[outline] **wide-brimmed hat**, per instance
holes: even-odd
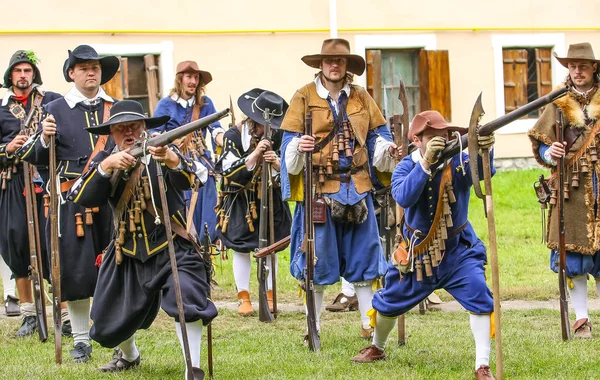
[[[153,129],[167,123],[171,118],[167,115],[151,118],[146,117],[142,106],[139,102],[132,100],[122,100],[113,105],[110,110],[110,117],[108,121],[100,125],[84,128],[91,133],[101,135],[110,135],[110,127],[117,124],[136,121],[144,121],[146,129]]]
[[[195,61],[183,61],[178,64],[176,68],[176,74],[188,72],[198,73],[200,77],[201,84],[206,85],[212,81],[212,76],[209,71],[200,70],[199,67]]]
[[[68,57],[63,66],[63,73],[64,77],[67,82],[73,82],[73,80],[69,77],[68,70],[74,67],[78,63],[82,63],[88,61],[95,60],[99,61],[102,71],[100,84],[104,84],[111,80],[118,70],[120,65],[119,59],[115,56],[108,56],[100,57],[96,51],[90,45],[79,45],[72,51],[68,49]]]
[[[334,38],[330,39],[327,39],[323,42],[320,54],[307,55],[301,58],[304,63],[311,67],[319,69],[323,58],[342,57],[347,59],[347,71],[360,76],[364,72],[366,65],[364,58],[358,55],[350,53],[350,46],[347,40],[339,38]]]
[[[441,130],[446,129],[450,132],[458,131],[462,135],[468,132],[468,128],[450,125],[446,121],[442,115],[438,111],[432,110],[428,110],[415,115],[411,123],[408,136],[409,140],[412,140],[414,136],[416,136],[422,133],[428,129],[436,129]]]
[[[39,61],[34,52],[30,50],[17,50],[12,56],[9,62],[9,65],[7,69],[4,74],[4,85],[8,88],[13,85],[11,78],[11,72],[14,67],[18,64],[23,63],[27,63],[31,65],[33,69],[34,73],[33,83],[40,85],[42,85],[42,81],[39,69],[38,70],[37,64]]]
[[[596,59],[591,45],[590,43],[578,43],[569,45],[568,53],[566,57],[559,57],[554,51],[553,53],[554,57],[558,60],[561,65],[568,68],[568,63],[571,61],[591,61],[595,63],[600,62],[600,60]]]
[[[274,129],[279,129],[284,116],[289,104],[280,96],[273,92],[256,88],[241,95],[238,99],[237,103],[242,112],[248,117],[257,123],[262,125],[266,124],[265,116],[264,114],[266,109],[269,109],[271,127]]]

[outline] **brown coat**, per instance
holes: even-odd
[[[584,113],[578,100],[571,92],[548,105],[540,118],[533,128],[527,133],[532,143],[534,157],[542,166],[550,168],[552,172],[550,180],[551,188],[555,189],[558,174],[555,166],[547,164],[539,154],[539,148],[541,144],[550,145],[556,140],[556,111],[559,106],[564,115],[565,125],[575,129],[584,130],[567,153],[567,166],[565,174],[565,180],[569,185],[569,199],[565,201],[565,227],[566,249],[585,254],[593,254],[600,249],[600,215],[594,215],[594,205],[596,201],[593,194],[592,173],[596,172],[600,177],[600,160],[592,164],[590,158],[590,147],[599,146],[600,142],[600,91],[596,91],[587,107],[589,122],[586,126]],[[555,211],[555,206],[550,204],[546,235],[548,249],[555,249],[558,245],[558,215]],[[582,164],[585,160],[589,165],[589,173],[581,173]],[[579,176],[579,187],[572,187],[572,176]]]
[[[346,111],[353,130],[356,142],[353,154],[353,168],[365,168],[351,175],[353,181],[359,194],[369,191],[372,187],[368,169],[365,167],[368,161],[368,153],[366,141],[368,131],[386,124],[385,120],[371,96],[360,86],[352,85]],[[312,111],[312,120],[313,132],[317,137],[317,142],[328,135],[334,125],[334,118],[328,102],[317,94],[315,82],[311,82],[298,90],[292,99],[281,126],[283,130],[305,134],[305,115],[308,111]],[[333,139],[318,153],[313,154],[313,163],[315,167],[325,165],[333,144]],[[340,188],[339,180],[327,178],[324,185],[319,187],[322,193],[337,193]]]

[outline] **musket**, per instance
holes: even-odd
[[[210,244],[211,240],[209,230],[208,223],[204,222],[204,237],[203,242],[204,260],[210,260],[210,265],[209,270],[207,270],[208,293],[208,297],[211,298],[212,264],[212,258],[210,252]],[[208,366],[209,378],[212,380],[214,375],[213,362],[213,355],[212,324],[212,320],[207,327],[207,348]]]
[[[30,278],[33,286],[34,300],[39,337],[43,343],[48,339],[48,332],[45,299],[44,282],[39,229],[38,209],[34,183],[33,178],[33,174],[35,167],[24,161],[23,166],[25,188],[26,206],[26,212],[28,224],[28,236],[30,260]],[[29,129],[35,113],[41,114],[41,108],[37,109],[33,104],[32,109],[20,132],[27,135],[27,130]]]
[[[136,142],[134,146],[129,149],[128,153],[137,159],[142,157],[145,153],[145,148],[151,146],[160,147],[171,143],[221,119],[228,115],[230,110],[228,108],[204,117],[169,131],[163,133],[148,139],[144,142],[140,141]],[[122,174],[121,170],[114,170],[110,180],[112,185],[111,196],[113,195],[116,190],[118,181]]]
[[[259,232],[258,249],[263,248],[269,245],[269,204],[268,200],[269,196],[269,189],[271,180],[271,165],[263,157],[261,172],[261,203],[259,217]],[[266,264],[266,258],[259,258],[257,261],[257,274],[259,286],[259,320],[262,322],[274,322],[274,317],[270,310],[267,297],[267,284],[268,278]],[[265,123],[264,127],[263,139],[271,140],[271,132],[270,111],[267,107],[264,112]],[[275,267],[271,267],[272,277],[275,277]]]
[[[559,159],[558,166],[558,177],[555,186],[559,194],[556,205],[559,218],[559,239],[558,243],[559,259],[559,281],[560,303],[561,327],[562,339],[566,341],[570,339],[569,313],[567,293],[566,258],[566,245],[565,230],[564,209],[565,193],[562,186],[565,182],[565,171],[566,161],[564,156]],[[564,142],[564,122],[562,110],[557,106],[556,115],[556,129],[557,141]]]
[[[260,258],[265,257],[272,254],[272,253],[280,251],[288,247],[290,243],[291,239],[290,234],[284,238],[266,247],[256,249],[254,255],[253,253],[254,258]]]
[[[168,249],[173,282],[175,288],[176,302],[178,310],[179,323],[181,330],[184,353],[187,371],[187,380],[193,380],[193,371],[188,338],[183,307],[182,297],[175,252],[171,222],[167,199],[166,198],[166,191],[163,177],[162,168],[160,162],[156,161],[157,178],[158,180],[161,205],[163,213],[162,217],[167,237]]]
[[[320,339],[316,323],[317,311],[315,307],[314,282],[314,269],[316,258],[314,239],[313,210],[313,172],[312,151],[306,151],[305,156],[304,189],[304,194],[305,216],[304,220],[305,226],[305,234],[304,239],[306,262],[304,288],[305,286],[307,314],[308,342],[309,349],[313,351],[320,351]],[[305,116],[305,134],[312,137],[312,115],[310,111]]]
[[[405,84],[402,78],[400,80],[400,89],[398,98],[402,104],[403,112],[400,119],[396,116],[394,116],[394,130],[394,141],[397,147],[402,147],[402,154],[395,159],[398,164],[408,153],[408,147],[409,143],[408,139],[409,125],[409,110]],[[403,208],[400,205],[396,204],[395,213],[396,226],[395,239],[395,245],[398,246],[403,238],[402,234],[403,234],[401,222],[403,220],[404,212]],[[398,345],[402,346],[406,344],[406,335],[405,314],[398,316],[397,326],[398,328]],[[420,309],[423,303],[422,301],[419,305]]]
[[[52,297],[55,349],[55,360],[57,364],[62,364],[62,331],[61,308],[61,280],[58,219],[58,196],[56,158],[56,140],[55,135],[51,135],[49,146],[49,181],[50,203],[49,207],[50,229],[51,274],[52,288],[53,288]]]

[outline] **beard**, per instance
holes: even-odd
[[[32,83],[33,82],[23,81],[18,81],[15,85],[14,83],[14,87],[20,90],[26,90],[31,87]],[[25,83],[27,84],[24,84]]]
[[[333,79],[328,76],[323,72],[322,74],[325,79],[330,82],[336,84],[342,82],[346,79],[346,75],[343,75],[339,78],[341,79]]]

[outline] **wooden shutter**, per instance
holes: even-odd
[[[451,121],[451,106],[450,87],[449,60],[448,51],[444,50],[433,51],[421,50],[419,53],[419,74],[420,96],[420,111],[431,110],[435,110],[441,113],[447,121]]]
[[[122,99],[127,98],[128,94],[128,67],[127,58],[123,58],[119,57],[121,63],[119,68],[117,72],[112,79],[103,85],[103,87],[106,93],[113,98],[118,99]]]
[[[537,72],[537,85],[538,97],[544,96],[551,92],[552,88],[552,82],[551,59],[551,48],[536,48],[535,51],[536,62]]]
[[[526,49],[504,49],[503,54],[504,86],[505,108],[506,113],[514,110],[527,103],[528,61],[528,53]]]
[[[144,56],[144,61],[146,74],[147,84],[148,99],[149,115],[152,116],[155,109],[160,98],[159,86],[158,81],[158,66],[154,55],[149,54]]]
[[[382,84],[381,61],[381,50],[366,50],[367,76],[367,90],[373,98],[375,102],[378,106],[381,112],[383,108]]]

